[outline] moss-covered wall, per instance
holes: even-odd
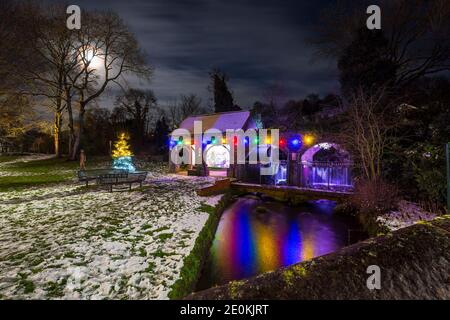
[[[193,248],[189,255],[184,259],[184,263],[180,273],[180,277],[172,286],[171,290],[168,295],[170,299],[180,299],[193,292],[198,280],[200,277],[205,259],[207,258],[222,214],[225,209],[231,200],[231,193],[226,193],[222,198],[217,206],[214,207],[203,205],[201,209],[209,214],[208,219],[196,240]]]

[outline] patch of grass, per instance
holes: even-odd
[[[149,273],[153,273],[154,268],[156,267],[155,263],[151,262],[150,261],[148,265],[144,270],[144,272]]]
[[[76,258],[76,256],[74,252],[67,252],[64,254],[64,258],[67,258],[72,259]]]
[[[7,167],[7,171],[25,172],[38,173],[47,173],[51,172],[55,170],[78,170],[79,166],[79,161],[69,161],[64,158],[50,158],[52,159],[36,160],[25,162],[17,162]],[[92,157],[87,164],[87,170],[101,163],[109,160],[109,158],[103,157]]]
[[[144,257],[148,256],[147,255],[147,253],[146,249],[141,247],[140,249],[139,247],[139,256]]]
[[[171,228],[167,226],[163,226],[165,227],[161,227],[157,229],[153,230],[152,229],[152,233],[157,233],[163,231],[168,230]]]
[[[30,262],[30,266],[35,267],[42,263],[43,261],[44,263],[44,259],[42,257],[38,257],[36,258]]]
[[[51,158],[53,159],[37,160],[25,162],[17,162],[3,167],[2,170],[12,173],[20,173],[20,176],[8,176],[0,177],[0,192],[11,191],[15,190],[19,191],[29,187],[65,182],[75,177],[75,171],[79,168],[79,163],[76,161],[68,161],[64,158]],[[87,166],[94,166],[106,158],[101,157],[95,157]],[[6,160],[3,162],[10,161],[12,160]]]
[[[155,257],[163,258],[168,256],[175,255],[175,253],[170,253],[162,251],[162,249],[158,249],[158,250],[152,253],[152,256]]]
[[[3,156],[0,156],[0,163],[8,162],[13,161],[19,158],[20,156],[5,155],[1,155]]]
[[[19,274],[20,278],[18,282],[18,285],[23,288],[25,294],[28,294],[34,292],[35,288],[35,286],[33,282],[27,279],[27,276],[23,274]]]
[[[142,230],[146,230],[151,228],[152,226],[149,224],[148,223],[144,224],[141,228]]]
[[[184,259],[184,263],[180,273],[179,279],[172,285],[171,290],[167,296],[171,299],[180,299],[186,296],[195,290],[196,285],[201,273],[204,261],[208,255],[221,215],[230,202],[231,193],[226,193],[217,206],[216,208],[205,204],[202,204],[199,210],[209,213],[209,217],[196,240],[193,248],[189,255]]]
[[[203,203],[197,210],[210,214],[210,215],[215,213],[216,208],[214,207]]]
[[[58,283],[59,282],[48,282],[45,287],[45,289],[47,292],[47,296],[51,298],[60,297],[62,297],[64,294],[64,287],[65,289],[67,282],[67,278],[63,279]]]
[[[157,238],[161,241],[165,241],[172,238],[173,237],[173,233],[162,233],[158,235]]]
[[[22,176],[10,176],[0,177],[0,192],[19,191],[31,187],[44,185],[56,183],[61,183],[66,181],[72,177],[72,175],[66,175],[50,174],[48,175],[44,175]]]

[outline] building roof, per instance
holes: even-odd
[[[250,111],[234,111],[232,112],[228,112],[203,115],[188,117],[181,123],[179,128],[186,129],[193,132],[194,126],[194,121],[202,121],[202,127],[203,131],[213,128],[217,129],[224,132],[228,129],[234,129],[232,130],[243,129],[247,129],[255,125],[249,123],[250,117]]]

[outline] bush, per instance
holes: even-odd
[[[399,190],[393,185],[381,179],[376,180],[370,180],[360,181],[355,187],[355,194],[351,197],[350,202],[358,211],[357,218],[367,232],[372,236],[377,236],[380,232],[384,232],[387,230],[381,228],[377,221],[377,217],[397,208],[399,200]]]
[[[385,213],[393,209],[396,209],[399,198],[399,191],[395,186],[381,179],[369,181],[369,180],[360,181],[355,187],[355,192],[351,199],[351,203],[362,212],[372,214],[377,216]]]
[[[417,152],[411,153],[410,160],[412,163],[414,178],[421,193],[420,198],[425,201],[433,203],[439,206],[445,204],[446,196],[446,180],[445,155],[443,146],[438,146],[419,144],[417,147]]]

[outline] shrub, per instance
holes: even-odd
[[[387,213],[391,210],[396,209],[399,199],[399,190],[393,185],[381,179],[377,180],[367,180],[358,182],[356,186],[354,195],[351,197],[350,202],[358,211],[357,218],[369,235],[374,236],[386,232],[386,229],[382,229],[377,221],[377,217],[383,214]]]
[[[361,212],[377,216],[385,213],[393,209],[395,209],[399,200],[399,191],[395,186],[381,179],[369,180],[360,181],[355,187],[355,192],[351,199],[351,203]]]

